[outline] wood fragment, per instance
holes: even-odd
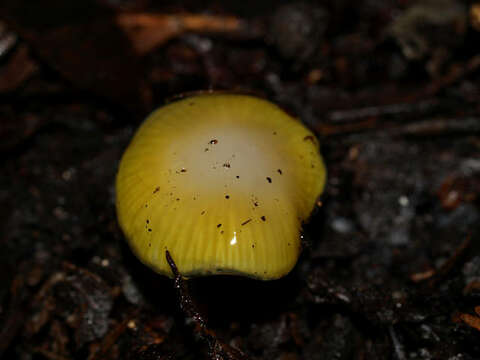
[[[476,316],[473,316],[469,314],[464,313],[460,313],[459,316],[460,320],[471,327],[472,327],[480,331],[480,317]]]
[[[238,32],[244,28],[243,23],[239,18],[232,16],[220,16],[196,14],[159,14],[137,13],[123,13],[116,16],[116,22],[129,38],[134,49],[141,56],[164,44],[169,40],[186,32],[209,33],[215,33],[226,34]]]
[[[475,30],[480,31],[480,3],[476,3],[471,5],[469,13],[470,17],[470,21],[472,26]]]
[[[13,91],[18,88],[36,72],[38,68],[36,63],[30,58],[28,49],[26,45],[21,45],[14,53],[12,57],[4,67],[0,68],[0,93]]]
[[[425,280],[429,279],[435,274],[435,270],[431,269],[428,270],[423,272],[421,272],[415,273],[410,275],[410,279],[415,283],[421,282]]]

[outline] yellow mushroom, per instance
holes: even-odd
[[[152,113],[139,128],[121,160],[116,181],[116,204],[119,223],[133,251],[142,262],[161,274],[173,276],[164,254],[168,250],[182,275],[236,274],[266,280],[284,277],[294,266],[300,253],[301,243],[300,235],[302,223],[307,220],[325,184],[326,172],[314,134],[298,121],[270,102],[252,96],[210,93],[192,96],[164,106]]]

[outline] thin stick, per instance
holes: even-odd
[[[168,250],[166,250],[166,259],[171,269],[174,276],[174,285],[178,293],[181,308],[187,316],[192,318],[199,328],[201,337],[207,342],[209,349],[209,355],[212,360],[248,360],[247,356],[238,350],[219,340],[214,332],[207,327],[206,319],[198,309],[189,292],[188,287],[183,277],[179,272],[177,267]]]

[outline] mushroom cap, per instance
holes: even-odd
[[[294,267],[301,249],[301,226],[308,218],[325,184],[326,172],[315,135],[301,123],[270,102],[253,96],[211,93],[192,96],[164,106],[153,112],[142,124],[122,157],[116,180],[116,206],[119,223],[133,251],[142,262],[161,274],[173,276],[164,254],[168,249],[182,275],[188,276],[219,274],[235,274],[266,280],[282,277]]]

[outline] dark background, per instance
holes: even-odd
[[[480,359],[480,120],[479,116],[480,84],[480,6],[473,1],[449,0],[328,0],[315,2],[259,1],[155,1],[143,0],[35,1],[1,0],[0,13],[0,358],[21,360],[108,359],[162,360],[167,359],[358,359]],[[139,263],[130,252],[116,223],[113,185],[118,161],[133,133],[147,113],[180,93],[209,89],[252,93],[268,98],[299,117],[318,134],[329,173],[322,204],[305,228],[305,249],[293,272],[281,280],[265,282],[233,277],[200,278],[189,281],[191,297],[208,320],[209,336],[182,311],[172,281],[157,275]],[[228,352],[229,344],[243,353]]]

